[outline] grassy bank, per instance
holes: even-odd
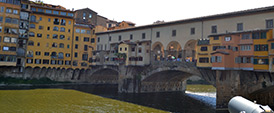
[[[187,87],[186,91],[187,89],[187,91],[196,92],[216,92],[216,88],[214,86],[210,85],[192,85],[188,84]]]
[[[50,78],[46,78],[34,79],[36,78],[32,79],[26,79],[18,78],[6,77],[0,76],[0,84],[49,84],[64,83],[70,83],[68,82],[59,82],[48,79]]]

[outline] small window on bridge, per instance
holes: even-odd
[[[203,58],[199,58],[199,63],[209,63],[209,58],[207,57],[201,57]]]
[[[207,47],[201,47],[201,49],[199,50],[203,51],[207,51]]]

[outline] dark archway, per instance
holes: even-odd
[[[156,61],[164,60],[163,59],[165,54],[164,53],[164,47],[162,43],[160,42],[155,42],[152,46],[153,57],[155,58],[152,58]]]
[[[119,72],[118,72],[115,70],[107,68],[105,68],[100,70],[99,70],[95,72],[89,77],[88,78],[88,82],[95,84],[118,84],[118,82]]]
[[[179,42],[175,41],[172,41],[167,45],[166,50],[166,57],[170,59],[176,59],[174,58],[178,59],[176,58],[182,58],[182,48]]]
[[[197,40],[193,40],[194,39],[187,41],[187,42],[184,47],[183,51],[183,55],[182,58],[188,61],[194,61],[195,57],[196,47]]]

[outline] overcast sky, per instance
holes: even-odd
[[[243,10],[256,8],[270,6],[274,5],[274,0],[133,0],[135,1],[129,0],[41,0],[45,3],[56,5],[60,5],[70,9],[74,8],[75,10],[85,8],[89,8],[96,12],[100,15],[105,17],[111,20],[121,21],[125,20],[126,21],[130,21],[137,24],[137,26],[151,24],[158,20],[163,20],[166,22],[171,21],[191,18],[211,15],[230,12]]]

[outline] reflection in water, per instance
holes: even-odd
[[[23,89],[44,88],[55,88],[72,89],[101,96],[109,98],[111,98],[128,102],[151,107],[158,109],[174,112],[187,113],[202,113],[200,112],[207,113],[214,113],[215,111],[214,109],[210,107],[199,101],[193,99],[185,95],[184,93],[180,92],[157,93],[132,94],[121,94],[117,93],[117,85],[59,85],[57,86],[51,86],[21,87],[11,87],[1,88],[4,89]]]

